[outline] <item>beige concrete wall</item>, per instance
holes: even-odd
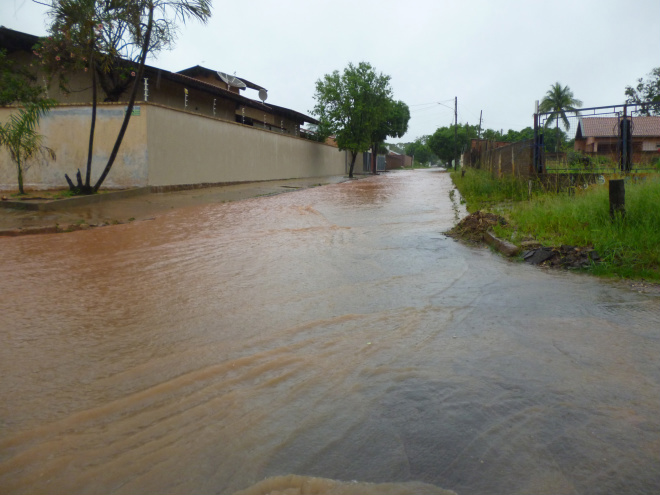
[[[215,119],[192,115],[188,113],[153,105],[145,105],[147,120],[147,138],[149,153],[149,184],[155,186],[266,180],[337,175],[345,174],[345,153],[333,147],[277,132],[272,132]]]
[[[65,172],[75,181],[75,174],[79,167],[84,178],[87,157],[87,150],[91,117],[91,106],[60,106],[53,109],[41,121],[38,132],[44,136],[43,144],[53,149],[56,154],[56,161],[39,158],[30,161],[24,179],[25,187],[31,189],[46,189],[58,187],[66,187]],[[138,115],[134,115],[131,120],[115,163],[103,186],[105,188],[123,188],[147,185],[148,171],[146,118],[142,113]],[[124,105],[111,105],[105,104],[98,107],[92,170],[92,181],[96,180],[100,175],[107,162],[124,115]],[[3,148],[0,152],[0,190],[10,190],[18,187],[15,167],[8,154]],[[4,123],[17,108],[0,108],[0,121]]]
[[[268,131],[147,103],[138,105],[139,115],[133,115],[115,163],[102,187],[115,188],[252,181],[337,175],[346,174],[346,153],[334,147],[274,131]],[[64,176],[66,172],[73,180],[79,167],[84,178],[91,113],[91,106],[63,105],[52,110],[41,122],[39,131],[44,137],[43,144],[53,149],[58,157],[53,161],[41,158],[30,161],[24,180],[27,189],[47,189],[67,186]],[[98,109],[93,160],[92,182],[99,178],[111,151],[124,114],[124,105],[102,103]],[[16,169],[8,153],[2,149],[0,153],[0,190],[16,189]],[[16,108],[0,108],[0,122],[5,122]],[[361,155],[356,164],[356,174],[361,171]]]

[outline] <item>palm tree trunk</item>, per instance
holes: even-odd
[[[92,163],[95,126],[97,111],[97,86],[96,71],[94,57],[94,49],[92,45],[90,56],[90,67],[92,71],[92,113],[88,149],[88,154],[86,168],[86,176],[83,193],[90,194],[95,191],[92,189],[90,184]]]
[[[19,193],[20,195],[24,195],[23,174],[20,156],[20,154],[16,154],[17,158],[16,162],[18,179],[18,183]]]
[[[149,17],[141,54],[138,70],[133,86],[125,116],[122,125],[107,163],[102,174],[94,186],[93,192],[97,192],[103,182],[107,176],[116,158],[131,116],[137,94],[138,84],[142,77],[146,60],[146,57],[149,50],[150,39],[153,25],[153,21],[154,7],[153,2],[149,2]]]

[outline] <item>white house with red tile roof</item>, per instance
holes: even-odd
[[[599,155],[608,155],[616,153],[619,146],[619,127],[621,119],[617,117],[580,117],[576,133],[574,149],[581,152]],[[638,157],[660,155],[660,116],[638,116],[631,119],[632,124],[633,154]]]

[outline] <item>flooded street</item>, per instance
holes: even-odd
[[[442,234],[456,219],[450,176],[434,171],[407,171],[269,197],[175,209],[152,220],[63,234],[0,238],[0,492],[4,495],[44,493],[71,494],[233,494],[272,477],[292,475],[369,483],[420,482],[466,494],[653,494],[660,490],[660,298],[585,276],[548,271],[507,261],[485,249],[464,247]],[[392,493],[423,493],[419,487],[391,484]],[[263,494],[276,488],[266,482],[247,492]],[[370,493],[368,485],[355,492],[348,485],[331,493]]]

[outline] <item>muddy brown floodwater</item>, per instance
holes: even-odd
[[[451,178],[439,172],[407,171],[271,197],[177,209],[149,221],[71,233],[0,239],[0,493],[12,494],[131,494],[334,493],[443,493],[438,486],[462,494],[651,494],[660,491],[660,300],[610,283],[570,273],[552,273],[503,260],[486,249],[464,247],[442,234],[462,211],[450,200]]]

